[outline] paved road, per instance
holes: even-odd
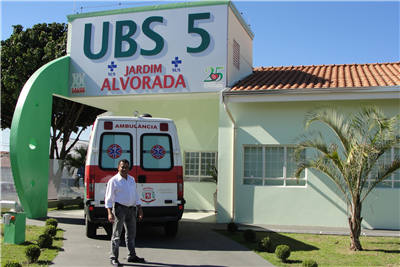
[[[195,214],[185,214],[180,223],[178,235],[172,238],[166,237],[162,227],[139,227],[136,240],[138,256],[145,258],[147,262],[143,264],[132,264],[126,262],[126,246],[120,245],[120,262],[127,266],[168,267],[186,267],[190,266],[221,267],[229,266],[236,267],[267,266],[275,266],[270,263],[245,247],[211,230],[217,226],[214,222],[216,217],[209,214],[202,218]],[[64,246],[53,262],[52,267],[81,266],[94,266],[98,267],[109,266],[110,244],[104,229],[97,229],[98,238],[90,239],[85,236],[85,228],[82,209],[74,211],[53,211],[48,213],[48,217],[56,218],[59,223],[58,227],[64,230]],[[28,219],[26,224],[44,225],[45,219]]]

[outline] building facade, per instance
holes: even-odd
[[[134,111],[173,119],[177,126],[184,166],[186,210],[214,210],[213,194],[217,189],[218,209],[218,222],[225,223],[231,221],[260,224],[327,226],[347,227],[347,208],[334,184],[322,175],[307,171],[298,184],[290,178],[291,164],[288,156],[294,144],[292,139],[304,131],[302,123],[307,110],[321,103],[335,104],[347,111],[355,111],[355,107],[364,101],[368,101],[382,108],[387,116],[399,115],[400,63],[347,65],[253,68],[252,42],[254,35],[231,1],[204,1],[96,12],[69,16],[68,56],[44,66],[28,82],[13,123],[10,146],[14,177],[18,177],[17,189],[26,195],[20,200],[28,205],[28,199],[40,195],[39,186],[47,176],[42,170],[46,162],[22,167],[17,163],[29,158],[44,158],[46,153],[37,149],[48,136],[46,131],[22,133],[37,122],[33,119],[49,111],[44,95],[53,94],[110,111],[115,115],[133,115]],[[397,172],[392,178],[390,187],[376,189],[367,200],[370,207],[363,210],[364,228],[400,229],[399,214],[400,176]],[[209,176],[206,170],[209,164],[218,166],[218,185],[203,180]],[[44,205],[32,208],[27,217],[43,215]],[[397,147],[393,149],[392,154],[400,153]],[[24,146],[18,141],[23,140],[30,146]],[[23,174],[27,171],[40,175]]]

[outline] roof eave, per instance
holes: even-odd
[[[375,86],[373,87],[344,87],[328,88],[296,89],[286,89],[264,90],[234,91],[230,91],[226,90],[223,92],[223,96],[226,102],[289,102],[310,101],[333,100],[353,100],[376,99],[400,99],[400,86]]]

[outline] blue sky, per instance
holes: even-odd
[[[277,66],[358,63],[393,62],[399,61],[400,47],[399,43],[400,25],[399,16],[400,8],[399,1],[356,1],[352,2],[344,1],[233,1],[236,6],[250,26],[255,36],[253,42],[253,66]],[[12,33],[12,25],[20,24],[25,28],[29,28],[38,23],[67,23],[67,15],[79,12],[90,12],[113,9],[136,7],[141,5],[168,4],[175,1],[31,1],[1,0],[1,39],[6,40]],[[8,150],[8,143],[9,133],[5,132],[1,138],[2,150]],[[88,138],[88,134],[83,137]]]

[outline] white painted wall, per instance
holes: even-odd
[[[347,208],[337,187],[330,179],[321,174],[316,175],[308,171],[308,183],[306,188],[291,188],[243,185],[243,145],[274,144],[289,145],[294,143],[292,138],[304,132],[303,125],[304,115],[308,109],[318,104],[318,102],[287,102],[271,103],[265,102],[263,103],[229,103],[228,105],[237,123],[237,131],[235,181],[235,200],[236,222],[278,225],[300,225],[315,226],[348,227],[347,214]],[[400,189],[375,189],[364,202],[362,211],[363,227],[370,228],[393,229],[400,229]],[[228,169],[232,168],[232,160],[229,156],[231,152],[231,135],[232,131],[229,119],[224,114],[224,110],[220,109],[219,168],[226,171],[220,172],[219,197],[219,203],[218,222],[229,222],[232,197],[231,188],[232,172]],[[381,107],[387,116],[399,115],[399,99],[391,100],[375,100],[373,103]],[[355,104],[360,104],[360,101],[331,101],[331,103],[338,104],[347,111],[355,112]],[[324,129],[328,141],[331,133]],[[224,152],[229,157],[221,157]],[[316,124],[311,127],[316,129]]]

